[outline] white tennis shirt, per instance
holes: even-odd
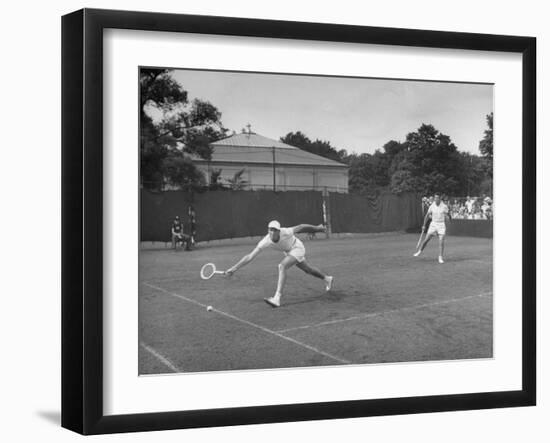
[[[432,222],[435,223],[444,223],[445,221],[445,215],[448,214],[448,208],[444,203],[440,202],[439,206],[435,202],[430,206],[429,211],[431,212],[432,216]]]
[[[268,234],[257,244],[257,248],[261,250],[265,249],[269,247],[279,251],[288,252],[297,246],[303,245],[299,239],[295,236],[292,228],[281,228],[280,233],[280,238],[278,242],[273,242]]]

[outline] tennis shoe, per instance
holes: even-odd
[[[333,283],[334,276],[327,276],[325,279],[326,287],[326,291],[330,291],[332,287]]]
[[[271,306],[276,308],[280,307],[280,296],[275,295],[269,298],[264,298],[264,301]]]

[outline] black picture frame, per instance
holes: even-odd
[[[310,420],[536,405],[536,86],[536,38],[508,36],[266,20],[157,13],[83,9],[64,16],[62,20],[62,414],[62,426],[83,434],[95,434]],[[361,43],[432,48],[447,48],[518,53],[522,55],[523,82],[522,113],[523,202],[522,213],[523,266],[522,271],[522,389],[517,391],[472,393],[464,394],[264,406],[106,416],[103,411],[103,298],[103,200],[103,150],[102,146],[103,128],[103,30],[107,28],[306,40]]]

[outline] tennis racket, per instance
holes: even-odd
[[[215,264],[211,263],[206,263],[208,264],[203,265],[200,272],[200,275],[202,279],[207,280],[211,278],[215,275],[218,274],[225,275],[225,272],[216,270],[216,268]]]
[[[416,248],[417,252],[422,242],[423,237],[424,233],[424,231],[426,230],[422,229],[420,237],[416,246]]]

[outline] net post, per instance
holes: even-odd
[[[331,230],[330,212],[329,193],[327,187],[325,186],[322,191],[322,202],[323,222],[326,227],[326,231],[325,234],[327,239],[329,239],[332,233]]]

